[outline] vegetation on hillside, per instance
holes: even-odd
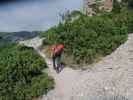
[[[47,75],[47,74],[41,71],[47,67],[45,63],[41,57],[39,57],[37,53],[31,48],[29,48],[24,46],[13,44],[9,44],[11,45],[7,45],[0,47],[0,100],[33,100],[31,99],[42,95],[48,92],[49,90],[53,88],[54,83],[52,78]]]
[[[75,19],[72,17],[68,20],[63,23],[61,23],[57,26],[53,27],[47,31],[42,33],[41,35],[46,38],[45,43],[48,42],[48,44],[50,44],[63,43],[65,46],[65,51],[68,55],[72,55],[74,60],[78,63],[93,63],[95,60],[96,59],[102,56],[102,57],[109,54],[117,48],[121,44],[125,42],[127,38],[127,34],[130,32],[133,32],[133,11],[125,11],[123,12],[119,12],[103,13],[103,14],[91,17],[90,17],[83,15],[79,12],[79,17],[74,20],[71,19]]]
[[[0,32],[0,39],[6,34],[8,33],[5,32]]]
[[[117,0],[113,0],[113,7],[112,12],[116,13],[120,13],[121,11],[121,5],[119,1]]]
[[[133,9],[133,0],[122,0],[122,4],[123,2],[129,9]]]

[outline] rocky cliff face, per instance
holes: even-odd
[[[92,16],[95,12],[93,10],[93,5],[98,4],[98,9],[101,10],[107,11],[110,12],[112,10],[113,6],[113,0],[84,0],[84,9],[85,13],[89,16]]]
[[[110,12],[112,10],[113,6],[113,0],[106,0],[102,3],[104,4],[100,7],[102,11],[103,10]]]

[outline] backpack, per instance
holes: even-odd
[[[54,50],[53,51],[53,55],[56,56],[61,55],[62,52],[64,48],[64,46],[60,44],[60,45],[55,46]]]

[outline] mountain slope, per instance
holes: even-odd
[[[133,62],[132,64],[133,58],[133,34],[130,34],[127,42],[123,44],[114,52],[110,55],[105,57],[101,61],[96,64],[90,65],[90,69],[86,70],[87,71],[78,70],[74,70],[68,67],[64,68],[60,74],[56,74],[52,67],[52,62],[51,60],[46,58],[44,53],[40,51],[37,48],[39,43],[41,46],[41,40],[39,40],[39,38],[31,40],[31,41],[24,42],[24,44],[29,46],[33,46],[37,51],[46,61],[49,67],[48,74],[54,77],[56,85],[54,90],[50,91],[48,94],[43,96],[41,100],[115,100],[132,100],[133,96],[133,85],[132,87],[133,81]]]
[[[67,68],[66,68],[58,75],[54,76],[56,81],[56,87],[53,91],[49,92],[47,96],[43,96],[45,97],[41,100],[114,100],[115,97],[115,100],[132,100],[133,96],[133,85],[132,87],[133,81],[133,62],[132,64],[133,58],[133,34],[130,34],[127,42],[122,45],[114,52],[110,55],[104,58],[98,63],[93,65],[93,68],[91,65],[90,68],[92,68],[85,71],[78,70],[74,70]]]

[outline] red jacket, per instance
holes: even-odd
[[[56,44],[58,45],[53,45],[51,48],[53,54],[56,55],[61,54],[64,49],[64,45],[62,44]]]

